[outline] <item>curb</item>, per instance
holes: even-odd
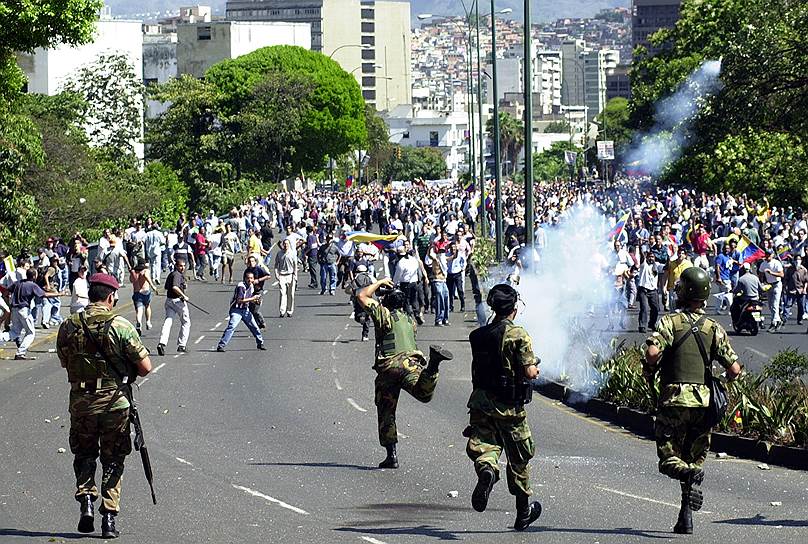
[[[550,381],[542,381],[533,386],[536,392],[548,398],[561,401],[566,405],[578,411],[604,421],[618,425],[640,436],[650,439],[654,439],[655,416],[638,410],[622,406],[597,398],[586,399],[583,395],[561,384]],[[711,451],[725,453],[734,457],[758,461],[798,470],[808,470],[808,449],[804,448],[776,445],[754,439],[721,432],[712,432]]]

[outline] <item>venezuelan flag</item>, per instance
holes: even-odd
[[[741,263],[753,263],[764,258],[765,254],[764,251],[757,246],[746,236],[742,235],[738,241],[737,250],[741,256]]]
[[[778,247],[776,251],[779,259],[783,259],[790,258],[792,254],[792,250],[790,246],[785,244]]]
[[[345,238],[356,243],[371,243],[382,250],[387,250],[393,242],[394,242],[401,236],[398,234],[393,234],[387,235],[364,232],[365,231],[349,231]]]
[[[608,240],[611,242],[618,238],[623,234],[624,228],[630,216],[631,212],[631,211],[625,213],[623,217],[618,221],[613,229],[609,232],[608,236]]]
[[[469,179],[465,180],[461,182],[462,188],[465,192],[472,192],[476,189],[475,188],[473,180],[469,178]]]

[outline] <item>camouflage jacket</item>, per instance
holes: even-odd
[[[531,337],[523,327],[513,324],[510,320],[506,320],[506,329],[503,335],[502,346],[502,360],[507,372],[515,377],[523,376],[524,368],[536,364],[536,360],[533,350]],[[521,419],[527,416],[523,406],[515,407],[511,405],[502,403],[494,399],[485,391],[481,389],[474,389],[467,405],[468,409],[478,410],[495,419]]]
[[[389,310],[373,299],[365,308],[365,310],[371,318],[374,324],[376,338],[382,337],[393,329],[391,314]],[[401,352],[388,357],[376,356],[374,366],[375,369],[382,369],[392,365],[399,364],[408,359],[417,359],[421,365],[426,362],[424,355],[421,351],[415,350],[413,351]],[[417,327],[414,332],[417,333]]]
[[[110,373],[106,378],[110,384],[94,392],[87,392],[79,390],[71,390],[70,397],[70,413],[78,415],[96,415],[109,411],[122,410],[129,407],[129,401],[117,390],[117,386],[111,383],[116,377]],[[114,316],[109,331],[109,341],[106,348],[110,351],[109,356],[117,358],[124,368],[130,368],[136,363],[148,356],[149,352],[142,342],[133,325],[123,317]],[[71,317],[63,322],[60,327],[57,338],[57,354],[63,366],[67,365],[73,347],[70,342],[71,328],[76,326],[77,318]],[[85,311],[85,317],[97,317],[104,313],[111,313],[108,309],[99,304],[90,304]]]
[[[701,384],[670,384],[662,386],[660,393],[659,405],[697,408],[709,406],[710,395],[709,386]],[[721,325],[713,319],[706,318],[704,326],[713,329],[713,344],[705,346],[713,361],[718,362],[723,368],[728,368],[737,361],[738,357],[731,345],[725,331]],[[656,329],[646,341],[647,346],[655,345],[662,353],[672,345],[674,340],[674,324],[672,318],[672,313],[664,316],[659,320]],[[691,312],[680,311],[694,322],[704,315],[704,309]],[[652,368],[652,373],[659,371],[659,366]]]

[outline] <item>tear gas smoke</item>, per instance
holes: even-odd
[[[540,373],[542,378],[561,382],[582,394],[585,401],[597,394],[605,378],[591,364],[594,354],[606,358],[612,355],[611,339],[613,335],[604,331],[603,313],[615,299],[608,256],[609,247],[604,235],[608,230],[603,216],[592,206],[579,205],[567,210],[557,226],[546,230],[547,243],[532,271],[521,274],[517,288],[524,304],[519,306],[517,323],[525,327],[532,337],[536,355],[541,358]],[[493,275],[500,282],[511,273],[511,269],[504,268]]]
[[[702,63],[688,78],[673,95],[659,100],[655,106],[655,114],[656,124],[649,132],[636,136],[627,157],[627,163],[639,163],[645,171],[654,176],[660,174],[665,167],[679,158],[682,149],[688,145],[693,121],[708,99],[722,88],[722,83],[719,78],[721,67],[721,60],[709,60]]]

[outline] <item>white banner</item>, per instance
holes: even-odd
[[[597,141],[597,158],[601,160],[614,160],[614,141]]]

